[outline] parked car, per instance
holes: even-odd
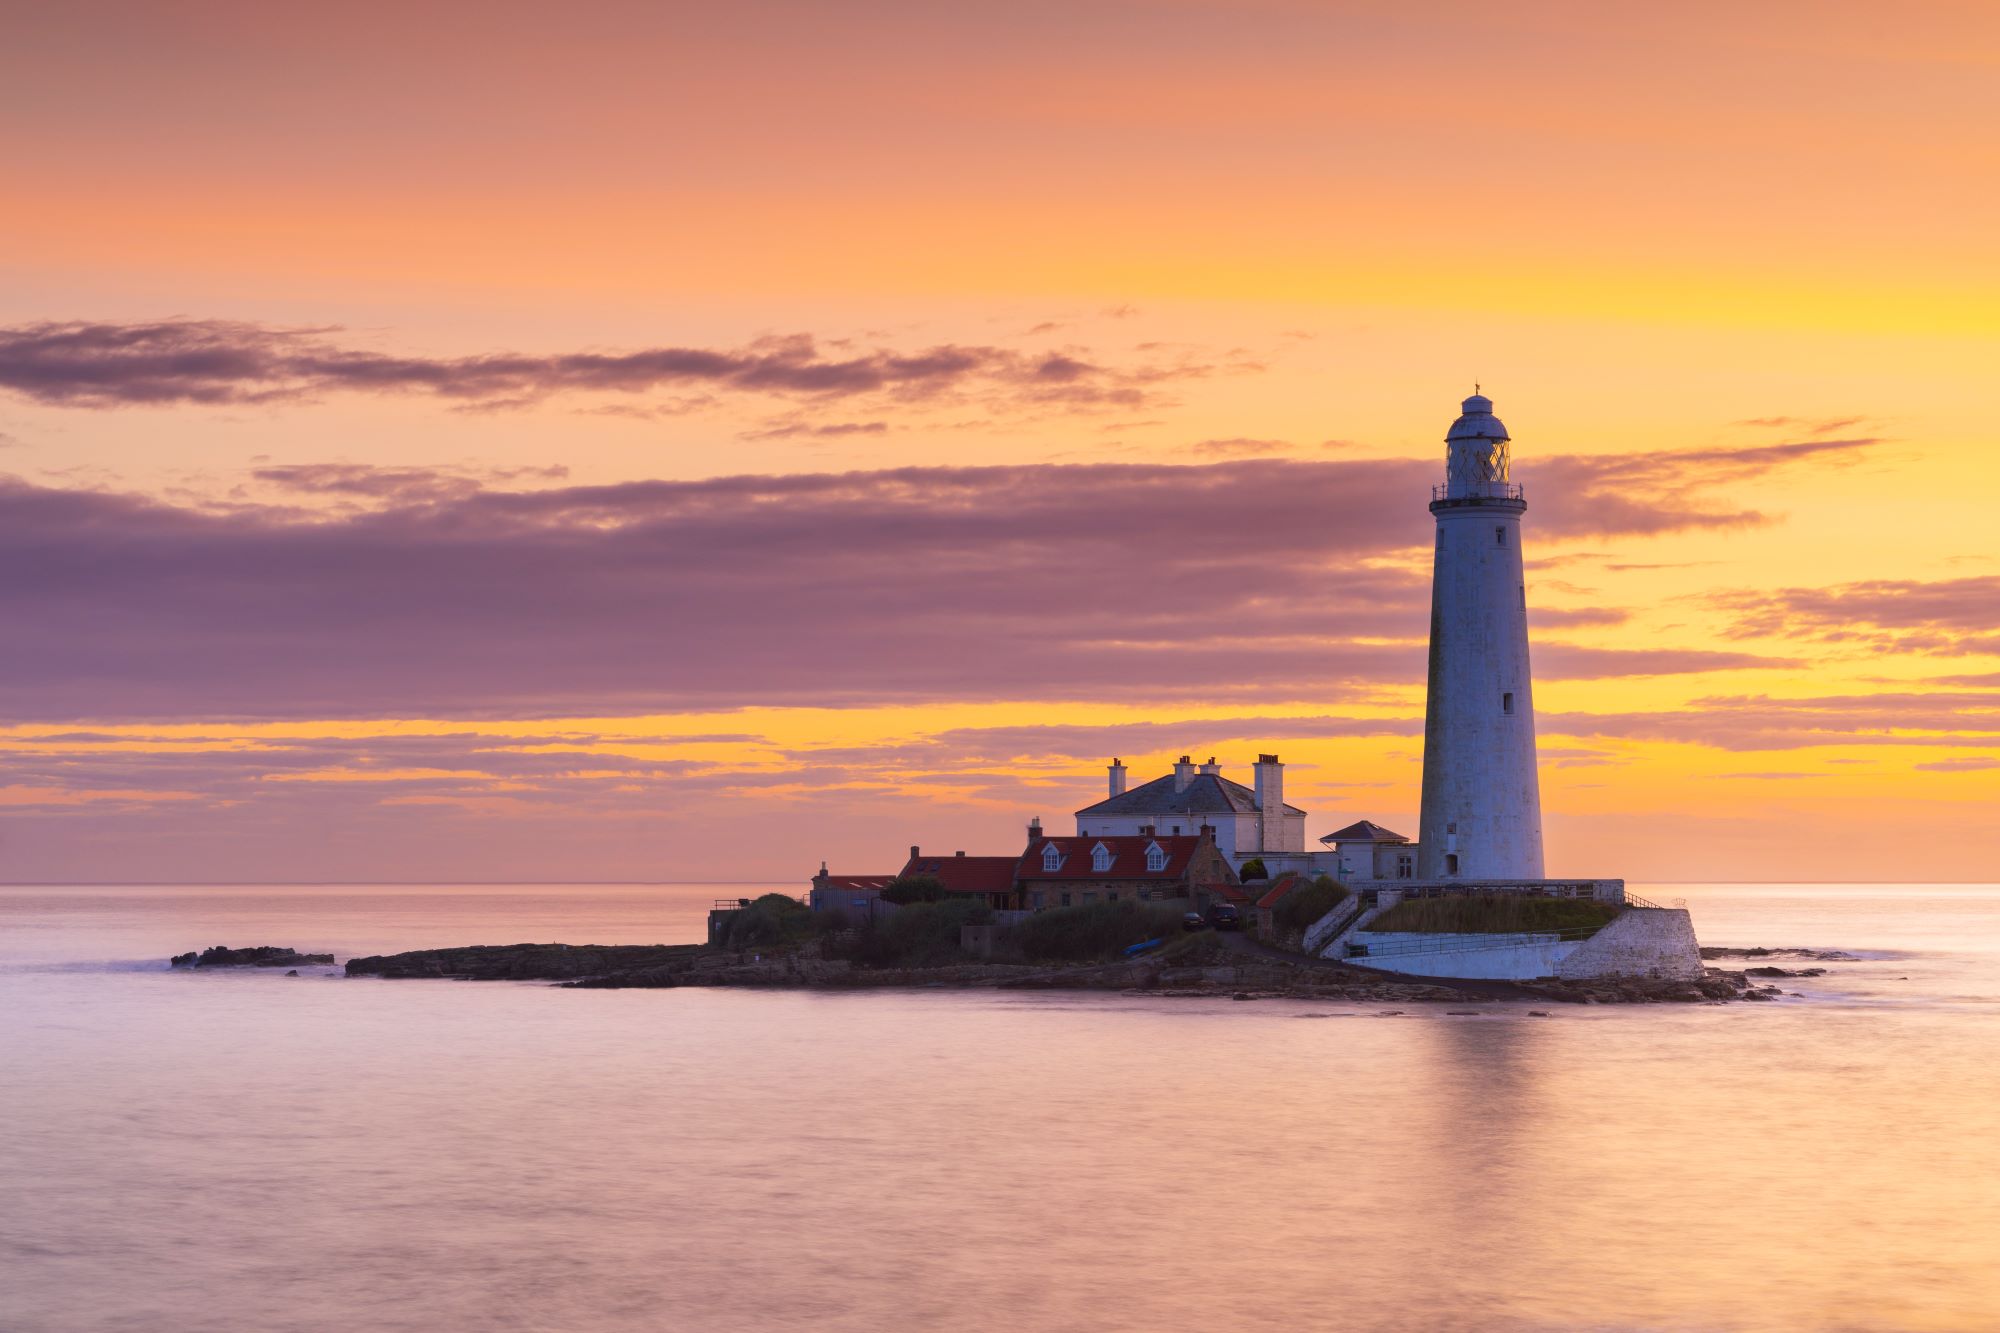
[[[1206,928],[1207,922],[1201,913],[1196,911],[1189,911],[1184,914],[1182,919],[1183,929],[1187,931],[1196,931]]]
[[[1240,922],[1238,910],[1233,904],[1218,902],[1208,907],[1206,919],[1208,924],[1218,930],[1234,930],[1239,928]]]

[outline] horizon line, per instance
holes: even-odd
[[[496,889],[557,889],[567,884],[582,890],[600,887],[677,887],[681,885],[768,885],[779,881],[767,879],[0,879],[0,889],[397,889],[445,889],[484,886]],[[1628,879],[1628,885],[1909,885],[1979,885],[2000,888],[2000,879]],[[801,882],[812,884],[812,876]]]

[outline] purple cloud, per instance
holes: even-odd
[[[1991,575],[1939,580],[1870,580],[1826,587],[1718,594],[1711,600],[1736,615],[1731,633],[1742,638],[1773,637],[1851,644],[1873,650],[1951,655],[2000,653],[2000,576]]]
[[[1185,359],[1126,368],[1105,366],[1072,352],[1032,352],[992,346],[942,345],[907,353],[886,349],[831,353],[808,334],[769,337],[737,349],[651,348],[628,352],[498,353],[452,358],[394,356],[341,343],[335,327],[290,329],[217,319],[177,319],[142,323],[42,322],[0,328],[0,389],[42,404],[78,408],[189,404],[224,405],[290,401],[339,392],[427,394],[466,406],[513,407],[565,393],[641,393],[664,389],[701,389],[812,400],[851,399],[869,395],[905,400],[960,394],[993,401],[1086,408],[1140,406],[1158,384],[1205,375],[1215,368]]]
[[[16,575],[0,583],[11,648],[0,660],[0,709],[17,718],[571,714],[629,709],[988,698],[1329,699],[1422,680],[1428,578],[1409,556],[1429,543],[1427,462],[1242,460],[1203,466],[1118,465],[948,468],[493,490],[462,473],[324,465],[263,468],[263,480],[340,506],[204,509],[135,496],[0,482],[0,557]],[[1671,647],[1613,650],[1538,640],[1537,667],[1549,679],[1678,673],[1787,664],[1789,659]],[[1651,533],[1749,521],[1672,498],[1649,510],[1631,487],[1624,532]],[[1539,539],[1603,533],[1619,519],[1549,503],[1529,511]],[[1617,487],[1615,470],[1589,459],[1596,485]],[[1642,465],[1656,479],[1670,467],[1655,456]]]

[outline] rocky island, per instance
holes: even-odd
[[[265,946],[237,949],[217,945],[198,952],[193,951],[170,958],[170,966],[177,968],[252,967],[266,968],[293,967],[308,965],[330,965],[335,961],[332,953],[302,954],[289,947]]]
[[[823,930],[795,900],[772,894],[740,912],[719,942],[701,945],[573,945],[554,943],[432,949],[350,959],[345,970],[349,977],[538,981],[585,989],[711,987],[1063,990],[1238,998],[1294,998],[1371,1003],[1542,1001],[1582,1003],[1712,1002],[1773,999],[1782,992],[1741,972],[1710,967],[1700,979],[1599,978],[1586,981],[1518,982],[1406,976],[1313,957],[1227,931],[1186,932],[1133,902],[1041,913],[1022,929],[993,931],[979,908],[953,903],[915,904],[870,929]]]

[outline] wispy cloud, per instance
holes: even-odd
[[[1717,593],[1710,600],[1734,616],[1730,634],[1740,638],[1783,638],[1852,645],[1872,650],[1951,655],[2000,653],[2000,576],[1989,575],[1937,580],[1871,580],[1820,587]]]
[[[0,327],[0,389],[44,405],[82,408],[294,402],[337,393],[429,395],[466,408],[508,409],[566,394],[642,394],[660,390],[694,390],[812,400],[858,399],[872,396],[905,401],[954,396],[1043,407],[1141,407],[1166,383],[1205,376],[1217,367],[1185,354],[1136,365],[1114,366],[1076,348],[1036,351],[985,345],[942,344],[908,351],[835,347],[806,334],[767,337],[738,348],[653,347],[629,351],[573,351],[539,355],[504,352],[458,357],[402,356],[368,349],[346,340],[338,327],[288,328],[219,319],[177,319],[136,323],[65,321]]]

